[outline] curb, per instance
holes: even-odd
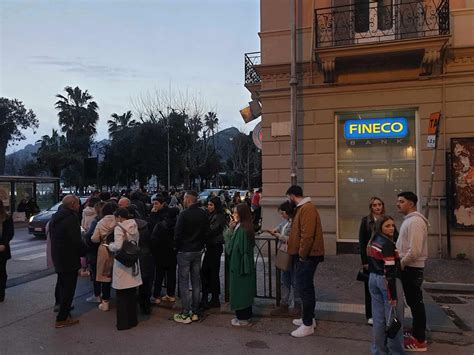
[[[432,282],[424,282],[423,284],[423,288],[427,290],[442,291],[451,292],[456,293],[454,292],[466,293],[466,292],[470,293],[474,293],[474,284],[468,283],[454,283]]]

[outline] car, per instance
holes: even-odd
[[[212,189],[206,189],[199,193],[198,200],[202,205],[205,205],[207,202],[212,192],[215,196],[219,196],[222,192],[223,194],[225,190],[221,189],[214,189],[210,188]]]
[[[36,237],[40,238],[44,238],[46,235],[45,229],[47,224],[50,220],[52,218],[53,214],[57,212],[62,202],[59,202],[47,209],[42,211],[35,215],[30,218],[28,224],[28,234],[32,234]],[[80,197],[82,206],[87,201],[88,197]]]

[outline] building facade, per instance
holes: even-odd
[[[429,248],[431,257],[465,255],[474,257],[474,111],[474,0],[261,0],[260,53],[245,54],[246,87],[262,106],[263,221],[266,228],[278,222],[276,210],[290,184],[291,148],[291,118],[290,81],[292,54],[292,37],[296,55],[296,140],[297,181],[306,195],[311,197],[320,210],[328,254],[355,251],[361,217],[368,214],[369,197],[378,196],[385,201],[387,213],[395,217],[399,227],[402,217],[397,215],[395,204],[398,191],[411,190],[418,194],[420,211],[424,209],[429,199]],[[295,4],[295,37],[291,36],[291,4]],[[433,148],[437,114],[440,114],[437,150]],[[463,178],[463,184],[455,185],[453,180]],[[458,165],[458,176],[454,171]]]

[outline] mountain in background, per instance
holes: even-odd
[[[35,145],[29,144],[23,148],[6,156],[5,169],[5,175],[17,175],[24,165],[32,161],[36,161],[34,155],[38,150],[41,145],[40,143],[36,143]],[[209,139],[209,144],[213,144],[215,140],[216,149],[221,158],[221,162],[226,162],[233,152],[233,146],[232,142],[233,138],[239,135],[240,131],[236,127],[231,127],[215,133],[214,139]],[[99,162],[103,160],[104,147],[110,144],[109,139],[104,139],[98,142],[93,142],[91,146],[92,150],[91,156],[99,158]]]

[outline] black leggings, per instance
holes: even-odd
[[[5,297],[5,293],[7,278],[6,266],[7,260],[0,260],[0,302],[2,302],[3,301]]]

